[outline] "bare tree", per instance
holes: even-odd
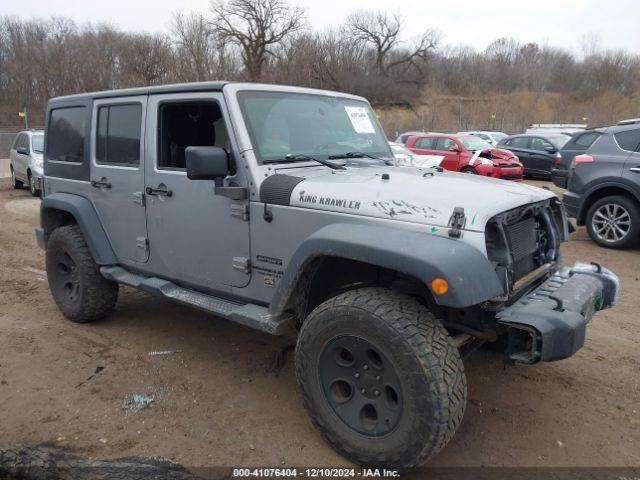
[[[403,51],[392,60],[389,60],[395,50],[399,49],[403,42],[400,37],[403,25],[403,20],[398,13],[376,12],[368,10],[361,10],[355,12],[348,17],[346,25],[348,34],[356,41],[373,48],[375,57],[375,63],[378,73],[383,76],[387,76],[390,69],[401,65],[410,64],[416,65],[415,60],[420,59],[425,59],[429,51],[435,49],[440,37],[436,30],[427,30],[419,39],[417,43],[407,50]]]
[[[214,38],[213,33],[204,15],[200,13],[193,13],[175,12],[171,24],[171,29],[177,43],[179,76],[182,81],[203,81],[211,79],[213,62],[215,53]]]
[[[274,49],[281,45],[283,41],[301,31],[306,26],[305,11],[299,7],[292,7],[284,0],[215,0],[210,4],[213,18],[211,23],[219,39],[224,42],[230,42],[238,47],[249,81],[258,81],[261,77],[269,55],[275,55]]]

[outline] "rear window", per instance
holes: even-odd
[[[529,137],[516,137],[506,141],[505,144],[512,147],[521,148],[527,148],[529,141]]]
[[[637,150],[640,145],[640,129],[635,129],[619,132],[614,134],[615,139],[621,149],[629,151],[633,151]]]
[[[589,148],[601,135],[601,133],[593,131],[595,132],[589,132],[582,134],[576,138],[573,142],[574,145],[579,148],[585,150]]]
[[[52,110],[50,116],[48,132],[47,156],[49,161],[58,161],[76,163],[82,163],[84,159],[85,129],[86,116],[85,107],[71,107]]]
[[[138,165],[140,160],[141,121],[142,109],[140,104],[101,106],[98,111],[97,139],[96,150],[96,162],[118,165]]]
[[[417,139],[414,145],[414,148],[427,149],[434,149],[434,147],[436,139],[431,137],[427,137],[425,138],[421,138]]]

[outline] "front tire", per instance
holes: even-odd
[[[40,196],[40,192],[36,187],[36,182],[32,175],[30,173],[28,177],[29,188],[30,192],[33,197],[38,197]]]
[[[478,172],[472,167],[465,167],[465,168],[461,170],[461,172],[467,174],[478,175]]]
[[[637,203],[624,196],[609,196],[596,201],[588,210],[585,220],[587,231],[594,242],[603,247],[617,249],[629,248],[637,244],[640,237],[640,210]]]
[[[118,284],[104,278],[99,271],[99,266],[95,263],[78,225],[67,225],[54,230],[48,239],[46,253],[46,269],[49,286],[55,301],[62,313],[69,319],[78,323],[87,323],[105,317],[113,310],[117,301],[118,291]]]
[[[312,311],[302,326],[296,348],[296,375],[305,406],[313,422],[327,441],[341,454],[360,465],[404,469],[417,466],[440,451],[453,436],[463,417],[467,394],[464,368],[458,352],[441,323],[424,307],[410,297],[387,289],[365,288],[344,293],[326,301]]]

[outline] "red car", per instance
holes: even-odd
[[[481,175],[522,182],[524,169],[517,156],[508,150],[496,148],[481,138],[471,135],[422,134],[409,137],[405,146],[418,155],[441,155],[445,157],[439,165],[448,170]]]

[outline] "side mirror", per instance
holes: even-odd
[[[18,154],[27,155],[28,153],[28,151],[26,147],[18,147],[16,150]]]
[[[449,151],[459,153],[460,151],[459,147],[455,146],[451,146],[449,149]]]
[[[227,176],[229,171],[229,155],[226,150],[220,147],[202,146],[199,147],[191,146],[186,148],[185,154],[187,177],[192,180],[214,180],[217,186],[221,186],[223,178]]]

